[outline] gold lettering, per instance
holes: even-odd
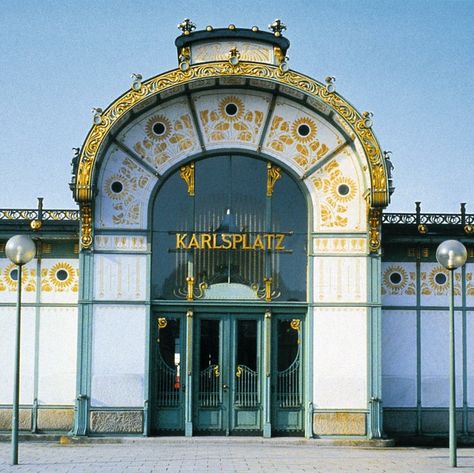
[[[277,242],[275,248],[275,250],[280,251],[285,250],[285,248],[282,244],[285,237],[285,234],[276,234]]]
[[[187,233],[182,234],[178,233],[176,235],[176,249],[187,249],[185,240],[187,236]]]
[[[214,233],[213,235],[212,233],[212,249],[221,249],[222,247],[222,246],[217,244],[217,242],[218,234]]]
[[[240,234],[233,234],[232,237],[232,249],[236,249],[237,247],[237,243],[242,243],[243,239],[243,236]]]
[[[200,248],[199,243],[196,237],[196,234],[192,234],[192,236],[189,243],[188,248],[188,249],[192,249],[193,248],[198,249]]]
[[[264,237],[266,240],[266,248],[267,250],[271,250],[272,248],[272,240],[274,240],[274,235],[272,234],[265,234]]]
[[[265,250],[261,235],[257,234],[254,241],[253,246],[253,250],[258,250],[256,249]]]
[[[248,235],[246,234],[243,235],[243,240],[242,249],[245,250],[249,250],[253,248],[248,244]]]
[[[201,234],[201,249],[204,249],[206,246],[208,249],[212,249],[211,242],[211,235],[209,234]]]
[[[222,244],[220,248],[225,249],[230,249],[232,246],[231,235],[227,234],[222,234],[222,238],[223,246]]]

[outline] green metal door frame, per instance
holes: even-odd
[[[259,343],[258,348],[261,377],[259,384],[261,409],[261,433],[264,438],[270,438],[272,434],[272,381],[272,356],[272,341],[276,337],[272,334],[274,321],[281,318],[290,319],[299,318],[305,328],[299,337],[303,345],[301,374],[303,381],[302,402],[303,424],[303,431],[308,437],[307,427],[312,421],[312,409],[308,409],[311,390],[309,375],[311,371],[308,364],[310,348],[307,344],[313,339],[308,335],[310,318],[307,317],[307,305],[300,303],[277,303],[269,304],[253,303],[249,301],[239,301],[238,304],[227,301],[221,303],[197,302],[184,304],[181,300],[177,303],[155,303],[152,307],[151,313],[174,314],[180,313],[185,319],[183,325],[185,338],[182,348],[182,358],[185,362],[186,369],[182,372],[185,385],[184,406],[184,430],[185,436],[193,436],[197,432],[193,421],[196,390],[187,388],[194,385],[197,374],[195,367],[196,337],[196,321],[205,316],[230,320],[249,319],[259,319]],[[235,341],[228,344],[233,352],[229,351],[227,364],[232,372],[231,362],[235,357]],[[229,390],[229,398],[234,398],[236,393]],[[229,431],[232,431],[232,424],[229,420]],[[154,403],[150,395],[150,406]],[[231,337],[236,337],[234,332]]]

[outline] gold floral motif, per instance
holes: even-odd
[[[299,142],[304,143],[311,142],[316,137],[317,131],[317,127],[315,121],[308,117],[301,117],[293,122],[291,126],[291,134],[294,139]],[[308,132],[305,134],[301,134],[302,127],[307,127]]]
[[[190,163],[189,165],[182,166],[180,169],[180,176],[185,182],[187,186],[189,196],[194,196],[195,194],[195,170],[194,163]]]
[[[172,131],[172,127],[170,122],[168,118],[163,115],[156,115],[147,120],[145,127],[145,132],[149,139],[153,141],[164,141],[168,138]],[[164,128],[162,133],[156,133],[154,127],[160,125]]]
[[[426,296],[434,295],[436,296],[447,295],[449,287],[449,271],[440,265],[437,265],[432,268],[430,272],[422,271],[420,276],[421,278],[421,293]],[[455,274],[455,283],[454,292],[456,296],[461,294],[461,274]],[[444,277],[444,281],[439,283],[436,279],[438,274],[443,275]]]
[[[267,197],[271,197],[273,193],[274,187],[276,183],[281,177],[281,168],[273,165],[269,162],[267,165]]]
[[[346,227],[348,223],[348,219],[346,215],[349,209],[348,204],[356,196],[358,189],[354,180],[343,175],[338,161],[332,161],[322,168],[321,172],[310,177],[317,191],[322,194],[320,206],[320,218],[324,226],[341,228]],[[347,194],[342,194],[340,190],[341,185],[346,186],[347,190]]]
[[[416,295],[415,278],[415,272],[408,272],[405,268],[400,265],[390,265],[385,270],[383,274],[383,286],[382,290],[383,294],[398,295]],[[393,274],[398,274],[400,278],[400,282],[393,282],[390,277]]]
[[[64,262],[58,262],[52,266],[49,270],[47,268],[43,268],[41,272],[41,289],[45,292],[63,292],[67,291],[78,292],[78,270],[73,267],[70,263]]]
[[[158,168],[168,161],[177,154],[185,151],[191,149],[194,145],[196,138],[190,115],[185,113],[173,122],[163,114],[156,115],[147,120],[145,127],[146,138],[136,143],[133,148],[144,160],[156,168]],[[162,134],[156,134],[152,127],[160,124],[164,127]]]
[[[308,117],[302,117],[297,119],[292,122],[285,120],[282,116],[276,115],[272,120],[268,137],[268,143],[270,148],[280,153],[288,153],[292,151],[287,148],[294,145],[297,153],[291,157],[303,170],[307,170],[325,155],[329,149],[327,145],[316,139],[317,133],[317,127],[315,121]],[[304,133],[301,132],[304,128]]]
[[[158,327],[159,329],[163,329],[166,328],[168,323],[166,318],[164,317],[159,317],[157,321]]]
[[[263,112],[256,110],[246,110],[245,106],[242,100],[235,96],[227,96],[220,100],[216,110],[202,110],[199,115],[205,133],[208,137],[210,141],[231,141],[235,140],[250,143],[255,143],[256,138],[263,123],[264,116]],[[229,113],[229,106],[232,106],[232,113]]]
[[[92,245],[93,238],[92,235],[92,211],[90,203],[84,203],[80,206],[81,222],[81,247],[85,249],[89,249]]]
[[[369,208],[368,214],[369,230],[369,248],[371,253],[377,253],[381,247],[381,243],[380,232],[382,211],[378,208]]]
[[[193,65],[185,71],[177,69],[152,78],[145,82],[138,91],[131,89],[108,107],[101,116],[101,123],[92,127],[81,150],[75,187],[75,198],[77,202],[90,202],[93,194],[92,177],[95,161],[108,132],[125,114],[138,104],[152,96],[174,87],[198,80],[230,76],[241,76],[271,81],[292,87],[312,97],[316,97],[334,110],[354,131],[363,148],[368,161],[371,183],[369,207],[385,207],[389,202],[388,182],[387,173],[379,145],[371,129],[364,126],[364,120],[361,114],[335,92],[328,92],[325,86],[306,76],[291,70],[284,73],[276,66],[240,61],[237,66],[231,66],[228,61]],[[83,233],[83,244],[93,242]],[[82,223],[84,227],[84,219],[88,217],[87,213],[81,212]]]
[[[293,330],[298,331],[300,330],[301,322],[301,320],[299,319],[292,319],[290,323],[290,326]]]
[[[9,263],[0,273],[0,292],[7,291],[16,292],[18,285],[18,281],[12,277],[12,271],[18,271],[18,267],[13,263]],[[25,268],[23,265],[22,270],[22,289],[28,292],[32,292],[36,291],[36,269]]]
[[[112,199],[112,207],[115,212],[112,216],[112,220],[114,224],[124,224],[128,225],[138,223],[140,218],[140,205],[137,199],[137,194],[148,185],[150,179],[132,159],[125,158],[116,173],[105,180],[103,190]],[[120,182],[122,188],[119,193],[114,193],[111,187],[113,182]]]

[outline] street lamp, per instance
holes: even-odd
[[[16,323],[15,356],[14,367],[13,399],[12,412],[12,465],[18,465],[18,438],[19,416],[19,397],[20,365],[20,346],[21,324],[21,301],[22,279],[22,266],[30,261],[34,258],[36,251],[35,243],[28,235],[16,235],[8,240],[5,247],[5,254],[12,262],[18,266],[17,275],[17,288]]]
[[[459,267],[463,266],[467,259],[467,251],[463,244],[455,240],[448,240],[441,243],[438,247],[436,253],[436,258],[439,264],[449,270],[450,278],[450,335],[450,391],[449,414],[449,441],[450,467],[457,467],[456,440],[456,411],[455,388],[455,330],[454,307],[454,271]]]

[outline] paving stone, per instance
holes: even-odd
[[[0,443],[0,473],[152,473],[156,472],[179,473],[264,473],[270,472],[298,473],[375,472],[397,473],[401,472],[430,473],[449,471],[448,449],[399,448],[377,449],[350,447],[337,447],[319,446],[309,441],[301,444],[285,439],[262,441],[258,439],[188,439],[182,438],[168,439],[126,440],[120,444],[91,443],[62,445],[45,442],[40,443],[28,442],[21,443],[19,452],[20,466],[10,467],[10,443]],[[459,456],[458,465],[465,471],[474,470],[474,448],[467,448],[458,450]]]

